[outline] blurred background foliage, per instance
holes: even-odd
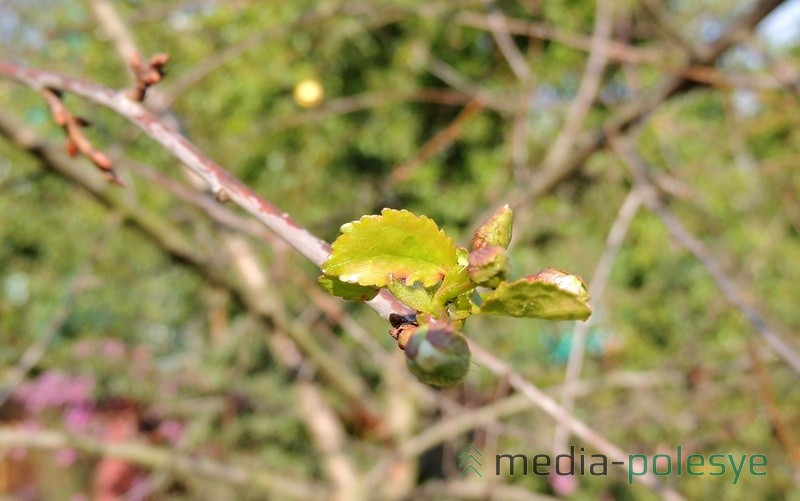
[[[328,242],[344,223],[391,206],[427,215],[466,246],[476,223],[514,193],[524,193],[562,127],[583,79],[588,53],[573,38],[591,45],[596,2],[479,1],[269,2],[200,0],[112,2],[145,54],[170,53],[167,78],[155,89],[150,105],[173,121],[202,151]],[[55,329],[45,353],[0,412],[6,423],[96,433],[95,422],[136,422],[135,436],[176,450],[270,469],[298,482],[326,481],[324,470],[292,389],[299,375],[276,361],[273,326],[258,320],[234,292],[179,263],[116,211],[98,203],[76,184],[55,176],[10,139],[0,141],[0,377],[9,373],[30,344]],[[687,498],[714,496],[782,499],[798,495],[800,404],[799,376],[769,350],[747,320],[720,292],[703,264],[673,240],[658,216],[642,208],[634,218],[612,268],[609,286],[596,303],[581,379],[590,388],[577,399],[574,413],[626,451],[654,454],[680,444],[699,453],[762,453],[769,457],[768,477],[718,478],[667,478]],[[779,18],[796,15],[798,2],[793,0],[706,68],[711,77],[658,105],[635,137],[641,156],[650,164],[670,210],[705,243],[749,300],[795,350],[800,350],[800,221],[799,31]],[[317,270],[285,247],[252,240],[276,302],[272,307],[313,335],[319,346],[347,365],[380,404],[381,417],[406,421],[391,439],[376,437],[353,417],[346,397],[323,376],[310,376],[347,431],[346,453],[362,474],[409,437],[438,421],[494,401],[508,392],[508,384],[477,364],[462,388],[432,393],[385,365],[312,297]],[[549,266],[566,269],[591,279],[617,213],[633,184],[627,167],[609,149],[600,149],[553,188],[516,206],[512,259],[515,277]],[[613,36],[638,61],[610,58],[582,129],[599,131],[623,106],[651,95],[686,64],[684,47],[713,41],[751,1],[658,1],[614,1]],[[0,57],[122,88],[131,84],[124,65],[88,1],[7,0],[0,5]],[[408,463],[406,486],[393,492],[400,497],[457,498],[468,494],[424,489],[459,481],[454,455],[470,440],[501,452],[537,454],[551,449],[554,423],[533,409],[460,436]],[[464,331],[539,386],[558,396],[574,324],[476,317]],[[152,180],[122,166],[123,197],[172,224],[226,276],[233,276],[231,259],[220,239],[227,231]],[[64,493],[96,495],[100,468],[96,457],[62,452],[7,451],[4,469],[27,460],[29,469],[3,487],[34,498],[69,499]],[[175,160],[121,117],[69,95],[66,105],[94,123],[86,132],[98,147],[186,182]],[[123,488],[150,497],[261,498],[259,490],[138,467]],[[65,142],[40,95],[5,81],[0,87],[2,109],[53,142]],[[608,477],[580,477],[574,499],[642,499],[655,494],[614,472]],[[516,75],[488,26],[493,13],[512,23],[541,27],[545,36],[509,36],[530,74]],[[395,360],[400,356],[384,322],[363,305],[339,305]],[[535,476],[504,478],[521,492],[563,495],[572,492]],[[300,107],[293,97],[294,86],[308,78],[320,84],[325,96],[315,106]],[[400,396],[410,416],[392,416],[391,396]],[[781,437],[775,414],[796,437]]]

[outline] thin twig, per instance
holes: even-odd
[[[48,71],[23,67],[14,63],[0,62],[0,75],[12,78],[35,89],[55,88],[70,92],[110,108],[136,125],[207,183],[215,194],[226,197],[252,215],[285,240],[302,255],[319,267],[330,253],[329,245],[310,233],[285,213],[257,194],[250,188],[203,154],[183,136],[165,125],[148,110],[120,93],[91,82]],[[385,290],[369,303],[386,320],[391,312],[400,312],[410,313],[409,309]]]
[[[512,71],[524,86],[530,86],[533,75],[529,66],[510,34],[506,25],[506,17],[495,3],[487,0],[487,20],[493,37],[501,53],[508,63]]]
[[[328,499],[335,501],[355,501],[365,497],[361,488],[358,470],[350,457],[345,453],[344,446],[346,438],[342,423],[327,403],[319,390],[311,383],[307,381],[300,381],[296,386],[295,393],[298,398],[298,404],[307,428],[311,435],[312,441],[321,455],[320,460],[325,469],[327,476],[333,484],[333,491]]]
[[[629,227],[643,200],[643,192],[637,188],[632,188],[620,208],[607,236],[605,248],[597,264],[589,286],[592,296],[591,304],[594,311],[598,311],[616,257]],[[580,377],[584,357],[586,340],[589,329],[596,323],[597,313],[584,322],[576,322],[572,337],[569,357],[565,374],[564,386],[561,398],[561,405],[567,412],[572,413],[575,395],[573,391],[574,384]],[[554,450],[558,452],[565,450],[569,435],[566,429],[561,423],[557,423],[554,438]]]
[[[493,26],[488,16],[477,12],[462,12],[455,16],[454,21],[463,25],[490,31],[501,29],[511,34],[526,36],[533,38],[553,41],[571,48],[588,52],[595,50],[594,41],[592,37],[581,34],[571,33],[554,26],[548,24],[505,18],[503,27]],[[621,43],[616,41],[609,41],[609,43],[600,48],[604,56],[612,60],[634,64],[648,63],[660,65],[664,62],[664,50],[638,47]]]
[[[485,88],[474,82],[465,76],[452,66],[444,61],[432,55],[428,55],[426,62],[426,67],[430,73],[451,87],[481,102],[483,106],[492,109],[501,113],[512,114],[518,111],[515,102],[495,92]]]
[[[748,355],[751,361],[759,389],[761,400],[765,408],[765,412],[772,426],[777,440],[787,454],[790,464],[796,471],[800,473],[800,448],[794,435],[793,429],[779,408],[778,399],[772,386],[769,374],[761,358],[759,347],[756,343],[752,342],[748,344]]]
[[[451,123],[435,135],[420,148],[418,152],[409,159],[393,168],[388,178],[387,182],[391,184],[403,182],[409,178],[415,169],[425,162],[437,153],[451,144],[460,136],[466,123],[484,108],[478,100],[472,98]]]
[[[730,303],[742,312],[747,320],[779,357],[783,359],[796,373],[800,375],[800,355],[773,330],[769,327],[760,311],[746,300],[739,288],[723,269],[711,252],[699,239],[689,232],[686,228],[664,204],[650,179],[650,168],[634,149],[630,139],[617,138],[612,140],[612,149],[628,166],[634,178],[644,191],[644,202],[648,208],[660,218],[670,234],[674,239],[695,256],[706,269]]]
[[[564,162],[569,154],[582,128],[584,120],[590,109],[599,91],[603,73],[608,60],[604,48],[608,45],[612,30],[613,20],[612,0],[597,0],[594,33],[592,37],[592,48],[576,95],[571,103],[563,126],[547,153],[540,168],[544,170],[550,170]]]
[[[66,151],[70,156],[74,156],[79,152],[91,160],[94,165],[103,172],[108,181],[122,185],[121,181],[113,169],[113,165],[109,157],[104,153],[96,149],[88,138],[83,133],[82,128],[89,126],[90,122],[80,117],[74,116],[63,103],[60,91],[46,86],[40,89],[40,93],[44,97],[50,108],[53,121],[63,129],[67,137]]]
[[[561,407],[555,400],[547,395],[510,366],[470,340],[469,344],[474,360],[493,373],[502,377],[507,377],[510,384],[513,388],[528,398],[557,422],[561,423],[575,435],[599,452],[605,455],[610,461],[622,461],[621,468],[626,469],[629,455],[609,441],[596,431],[583,422],[575,418]],[[671,501],[684,499],[671,488],[663,485],[654,475],[648,473],[636,479],[641,483],[661,493],[664,498]]]
[[[110,0],[86,0],[105,33],[110,39],[118,54],[120,60],[127,62],[140,53],[132,33],[115,8]],[[135,76],[132,66],[125,66],[132,80],[135,80]]]
[[[198,273],[209,283],[222,286],[231,291],[232,296],[261,319],[269,331],[285,332],[297,344],[337,391],[346,397],[355,410],[371,422],[379,422],[379,411],[362,379],[347,366],[331,355],[302,325],[276,316],[275,300],[270,301],[268,294],[260,293],[242,285],[220,271],[209,257],[184,237],[183,232],[167,221],[126,197],[122,196],[120,191],[103,182],[93,172],[82,168],[63,154],[40,140],[32,131],[0,110],[0,132],[41,159],[46,167],[75,182],[104,204],[113,208],[179,263],[187,265]]]
[[[690,68],[696,66],[709,66],[723,53],[733,46],[743,33],[750,31],[765,17],[786,0],[757,0],[751,9],[742,14],[731,22],[717,41],[696,49],[696,60],[687,61],[684,66],[668,77],[651,92],[618,108],[602,125],[579,135],[573,144],[569,155],[560,164],[555,164],[549,169],[540,169],[533,175],[528,183],[514,187],[504,198],[514,210],[526,205],[549,191],[582,167],[592,154],[607,146],[609,137],[619,136],[646,119],[664,102],[699,85],[699,83],[683,75]],[[472,227],[481,223],[489,214],[480,214],[474,219]]]
[[[324,491],[306,479],[291,480],[288,475],[284,475],[271,469],[251,469],[228,461],[220,462],[205,458],[178,454],[167,448],[134,442],[104,442],[88,436],[72,435],[53,430],[33,430],[11,427],[0,427],[0,445],[7,447],[20,446],[45,450],[72,448],[88,454],[122,459],[155,470],[166,470],[176,472],[184,475],[197,476],[236,485],[255,487],[282,497],[296,499],[324,499]]]
[[[535,405],[528,397],[522,394],[516,394],[484,406],[478,409],[467,409],[451,418],[442,420],[426,427],[421,433],[404,441],[392,454],[388,455],[370,470],[365,479],[367,485],[378,485],[382,477],[387,474],[393,463],[400,460],[416,457],[431,448],[441,443],[454,438],[476,428],[493,423],[504,417],[520,413],[530,409]]]

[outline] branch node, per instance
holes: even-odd
[[[106,154],[96,149],[80,129],[90,126],[91,122],[84,118],[73,115],[62,102],[62,91],[45,86],[40,92],[49,105],[52,117],[55,123],[63,129],[67,137],[66,152],[70,157],[75,157],[79,152],[91,160],[93,164],[101,170],[108,181],[118,185],[124,185],[113,169],[113,162]]]
[[[135,86],[126,92],[127,97],[136,102],[141,102],[145,99],[147,91],[149,87],[161,81],[166,73],[164,69],[170,58],[168,54],[162,53],[156,54],[151,57],[146,65],[142,64],[141,56],[136,52],[131,56],[130,65],[136,80]]]
[[[230,201],[230,195],[226,189],[225,191],[225,189],[221,187],[216,190],[215,194],[216,200],[222,203],[224,203]]]

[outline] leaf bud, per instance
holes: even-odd
[[[472,249],[474,250],[493,245],[497,245],[505,249],[509,245],[512,235],[512,229],[513,213],[507,204],[500,208],[477,228],[472,239]]]

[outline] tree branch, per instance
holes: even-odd
[[[691,79],[687,74],[692,67],[710,65],[723,53],[733,46],[741,37],[743,32],[749,32],[765,17],[786,0],[759,0],[747,11],[731,22],[717,41],[696,50],[696,56],[688,61],[673,76],[669,76],[655,89],[650,93],[621,107],[598,128],[579,135],[573,144],[571,153],[561,162],[535,172],[530,181],[511,190],[507,198],[509,205],[513,208],[518,208],[527,204],[534,199],[546,193],[583,166],[584,162],[594,153],[607,146],[610,137],[620,136],[647,118],[664,102],[699,85],[697,81]]]
[[[264,224],[315,265],[320,266],[330,252],[330,245],[311,234],[288,215],[260,196],[213,161],[204,155],[182,135],[168,127],[144,107],[128,98],[124,93],[117,92],[92,82],[45,70],[26,68],[10,62],[0,62],[0,75],[14,79],[38,91],[48,88],[58,89],[78,95],[113,110],[136,125],[179,160],[194,173],[204,180],[218,197],[229,199]],[[386,320],[390,313],[398,311],[409,312],[408,308],[385,290],[369,303]]]
[[[634,149],[629,139],[613,139],[612,144],[614,151],[628,166],[635,180],[644,191],[644,204],[660,218],[671,236],[694,256],[706,269],[729,302],[742,312],[746,319],[778,356],[782,358],[796,373],[800,375],[800,355],[775,332],[768,325],[760,311],[746,300],[735,283],[725,272],[708,248],[686,228],[664,204],[650,179],[650,168]]]
[[[263,469],[253,470],[227,461],[223,463],[205,458],[177,454],[167,448],[132,442],[118,442],[112,443],[100,441],[88,436],[71,435],[53,430],[26,430],[10,427],[0,427],[0,445],[7,447],[19,446],[47,450],[70,448],[89,454],[122,459],[151,469],[172,471],[185,475],[200,476],[236,485],[255,487],[284,498],[301,499],[324,499],[323,489],[306,481],[291,480],[284,474]]]

